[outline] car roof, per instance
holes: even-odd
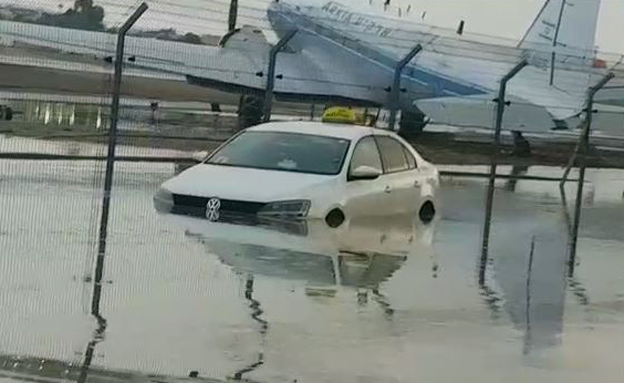
[[[255,126],[246,130],[250,131],[283,132],[316,135],[352,140],[356,140],[362,137],[376,133],[382,134],[382,130],[364,126],[345,124],[338,124],[309,121],[284,121],[280,122],[271,122]]]

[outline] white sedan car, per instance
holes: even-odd
[[[408,215],[426,224],[434,219],[436,212],[436,191],[439,185],[438,171],[401,138],[392,132],[361,126],[312,122],[272,122],[252,127],[234,136],[200,163],[164,183],[153,198],[157,211],[202,216],[214,222],[230,214],[244,214],[264,218],[322,219],[331,227],[337,227],[348,221],[360,218],[373,219],[399,215]]]

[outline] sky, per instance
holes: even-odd
[[[456,29],[460,20],[466,20],[466,31],[516,40],[520,40],[524,33],[535,17],[545,0],[392,0],[393,7],[386,12],[395,15],[400,7],[406,23],[419,22]],[[180,32],[192,32],[202,34],[223,34],[226,27],[228,0],[146,0],[152,7],[136,27],[144,29],[152,29],[174,27]],[[603,0],[597,36],[597,43],[599,50],[605,52],[624,53],[624,0]],[[140,2],[136,0],[93,0],[97,4],[102,5],[107,11],[106,23],[110,25],[119,24]],[[262,11],[270,0],[239,0],[242,13],[251,17],[240,17],[238,22],[248,24],[255,23],[264,28],[269,28]],[[73,0],[0,0],[0,4],[9,4],[41,8],[49,11],[66,9],[73,4]],[[368,0],[339,0],[344,4],[366,13],[382,13],[382,0],[373,0],[371,6]],[[302,4],[323,4],[326,0],[281,0],[287,2],[294,2]],[[404,11],[411,5],[410,15],[406,17]]]

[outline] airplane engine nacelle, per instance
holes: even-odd
[[[245,50],[261,50],[268,51],[272,45],[266,40],[266,38],[260,29],[249,26],[243,26],[227,33],[227,34],[223,36],[219,42],[219,46],[223,48]]]

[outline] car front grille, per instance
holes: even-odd
[[[219,222],[242,225],[262,227],[292,235],[306,236],[308,232],[307,222],[298,220],[286,220],[261,218],[257,214],[267,203],[231,200],[221,200],[221,206],[218,220]],[[207,203],[211,198],[191,196],[178,194],[173,194],[174,205],[171,213],[176,214],[206,218]]]
[[[173,198],[174,204],[173,213],[191,215],[205,216],[207,203],[212,198],[192,196],[177,194],[173,194]],[[265,203],[233,200],[220,199],[221,204],[220,208],[220,212],[226,213],[243,214],[255,215],[266,205]]]

